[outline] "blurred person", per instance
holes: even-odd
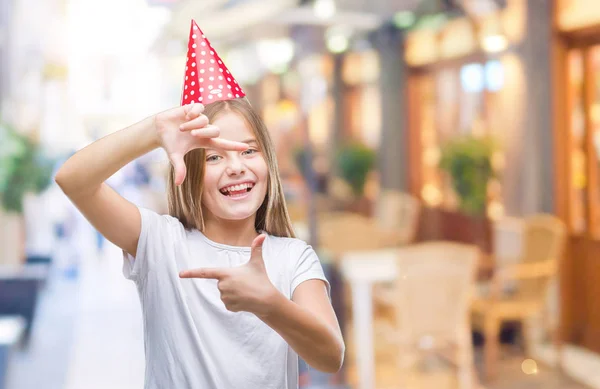
[[[333,373],[341,368],[345,348],[339,325],[331,304],[330,287],[315,251],[306,243],[294,237],[285,202],[272,140],[263,122],[197,26],[192,22],[182,105],[154,115],[95,142],[77,153],[65,163],[57,174],[56,181],[82,213],[105,237],[123,250],[123,274],[136,284],[142,306],[146,361],[145,388],[298,388],[298,357],[317,370]],[[157,148],[165,149],[171,163],[168,179],[169,215],[162,215],[129,202],[106,184],[105,180],[133,160]],[[218,62],[222,77],[215,94],[197,73]],[[210,61],[197,59],[210,48],[213,56]],[[236,94],[218,93],[234,87]],[[205,106],[199,103],[203,99],[215,101]]]

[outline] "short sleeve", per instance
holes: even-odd
[[[330,284],[325,275],[322,266],[318,257],[312,246],[303,243],[303,247],[300,248],[300,251],[297,257],[297,261],[294,267],[292,276],[290,298],[292,297],[296,287],[305,281],[312,279],[318,279],[322,280],[326,283],[328,296],[331,298],[331,291]]]
[[[174,225],[174,221],[179,222],[171,216],[164,215],[160,215],[148,209],[142,207],[138,207],[141,218],[141,228],[135,257],[123,250],[123,275],[128,279],[138,282],[144,279],[159,258],[163,258],[175,244],[173,231]]]

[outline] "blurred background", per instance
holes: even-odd
[[[297,235],[315,246],[332,285],[332,301],[345,335],[347,351],[343,369],[335,375],[321,374],[301,363],[301,388],[600,388],[600,73],[600,2],[593,0],[0,0],[0,389],[142,388],[144,373],[142,321],[135,286],[121,275],[121,251],[94,231],[56,186],[52,175],[69,156],[92,141],[180,103],[190,19],[194,17],[265,121],[275,141],[287,202]],[[109,180],[110,186],[135,203],[166,214],[165,186],[166,158],[159,149],[126,166]]]

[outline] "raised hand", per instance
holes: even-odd
[[[182,185],[186,175],[186,167],[184,161],[185,154],[194,149],[208,147],[213,147],[225,150],[242,151],[248,148],[248,144],[231,141],[219,138],[220,132],[218,127],[209,124],[206,116],[201,114],[204,110],[204,105],[197,103],[174,108],[157,114],[154,121],[157,134],[162,148],[164,148],[175,170],[175,185]]]
[[[279,292],[269,280],[262,255],[262,245],[266,237],[263,233],[253,240],[250,260],[244,265],[231,268],[207,268],[187,270],[180,272],[180,278],[218,279],[217,285],[221,295],[221,299],[228,310],[233,312],[244,311],[253,313],[260,317],[268,315],[273,307],[272,303],[276,298]]]

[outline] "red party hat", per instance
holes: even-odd
[[[182,105],[199,102],[206,105],[221,100],[226,100],[244,97],[245,93],[229,71],[204,34],[192,18],[188,47],[186,67],[184,84],[181,102]]]

